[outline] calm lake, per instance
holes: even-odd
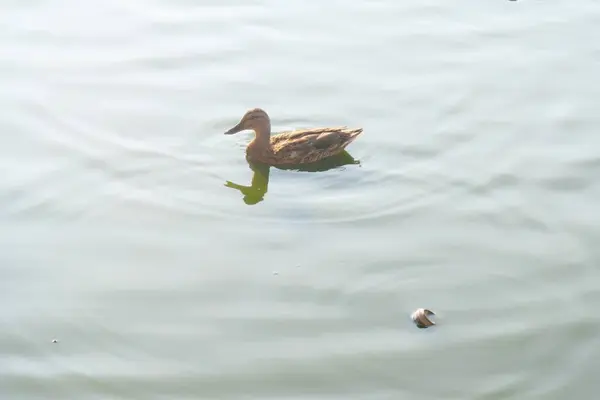
[[[600,40],[600,3],[596,0],[390,1],[162,0],[142,1],[5,0],[0,18],[0,227],[0,399],[345,399],[593,399],[600,389]],[[268,111],[274,131],[325,126],[363,127],[364,133],[348,147],[348,162],[314,171],[277,169],[253,172],[244,158],[251,131],[223,136],[253,106]],[[418,330],[409,317],[419,306],[434,310],[437,326]]]

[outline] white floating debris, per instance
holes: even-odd
[[[428,316],[436,314],[430,310],[422,308],[420,308],[412,313],[411,318],[416,325],[420,328],[426,328],[430,326],[435,325],[435,322],[431,321]]]

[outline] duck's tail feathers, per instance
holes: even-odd
[[[344,143],[344,147],[348,145],[354,141],[363,131],[363,129],[361,128],[358,128],[354,129],[347,129],[345,130],[347,135],[346,143]]]

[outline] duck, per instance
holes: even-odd
[[[274,166],[281,165],[296,165],[314,163],[339,154],[362,133],[363,128],[349,128],[345,126],[335,127],[325,127],[281,132],[277,134],[271,135],[271,123],[269,115],[261,108],[248,109],[239,122],[224,134],[231,135],[246,130],[254,130],[255,138],[246,147],[246,157],[248,161],[261,163]]]

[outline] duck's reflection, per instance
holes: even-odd
[[[250,206],[258,203],[263,200],[268,188],[270,168],[268,165],[254,163],[248,162],[248,164],[253,173],[252,181],[250,186],[240,185],[227,180],[224,186],[239,190],[243,195],[243,201]]]
[[[240,185],[227,180],[224,186],[239,190],[243,195],[243,201],[249,205],[254,205],[262,201],[268,190],[269,176],[271,167],[265,164],[255,163],[248,161],[248,165],[253,172],[253,177],[250,186]],[[345,151],[335,156],[330,157],[314,163],[289,166],[273,166],[276,168],[284,170],[294,170],[306,172],[321,172],[351,164],[360,164],[360,160],[355,160],[348,152]]]

